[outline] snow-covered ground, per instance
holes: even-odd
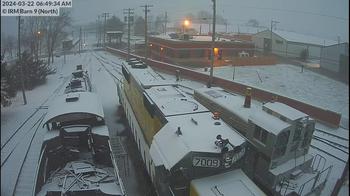
[[[26,92],[28,104],[23,106],[22,93],[18,92],[16,97],[12,101],[12,105],[5,108],[1,108],[1,145],[10,136],[17,127],[38,107],[43,104],[49,106],[49,101],[45,103],[45,101],[74,69],[77,64],[82,64],[88,66],[88,70],[91,75],[91,79],[96,91],[102,100],[106,118],[106,123],[114,125],[109,127],[111,131],[121,130],[115,118],[117,107],[119,105],[115,89],[115,82],[100,64],[100,62],[94,57],[93,53],[102,57],[111,70],[116,64],[121,64],[123,60],[107,52],[102,51],[98,52],[89,51],[85,53],[73,55],[66,55],[67,64],[63,64],[63,56],[56,58],[54,65],[57,69],[57,73],[49,76],[46,84]],[[341,113],[344,117],[348,118],[349,114],[349,108],[348,86],[338,82],[304,69],[304,73],[300,73],[300,68],[290,65],[277,65],[273,66],[235,67],[235,81],[261,88],[303,101]],[[330,195],[336,181],[341,175],[346,164],[326,155],[322,155],[327,158],[327,164],[333,164],[333,169],[322,195]],[[214,75],[232,80],[233,67],[228,67],[214,68]],[[179,83],[190,88],[198,88],[205,85],[197,82],[182,79]],[[127,189],[131,190],[130,195],[142,195],[142,190],[135,184],[127,184]],[[348,130],[340,128],[332,132],[348,138]],[[6,176],[1,175],[1,189],[6,188]],[[323,130],[330,130],[329,128],[317,123],[317,127]],[[161,73],[162,76],[176,80],[174,76]],[[309,152],[323,154],[315,149],[311,148]],[[94,37],[88,40],[88,47],[92,45]],[[342,159],[347,160],[349,155],[340,154]],[[144,175],[143,174],[133,174],[137,179],[137,175]],[[135,179],[127,182],[134,183]],[[119,75],[114,69],[116,75]]]

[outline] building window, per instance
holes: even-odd
[[[256,125],[255,128],[254,134],[254,138],[255,138],[260,141],[264,144],[266,144],[268,132],[262,128]]]

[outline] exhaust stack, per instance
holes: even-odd
[[[251,90],[253,90],[249,87],[246,88],[245,96],[244,107],[246,108],[250,108],[251,106]]]

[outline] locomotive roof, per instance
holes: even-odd
[[[231,196],[238,195],[257,196],[261,196],[266,194],[260,190],[254,182],[247,177],[241,169],[237,169],[232,171],[220,174],[202,178],[193,180],[191,181],[191,185],[198,194],[199,195],[215,196],[220,195]]]
[[[235,131],[221,120],[213,120],[211,112],[205,112],[201,113],[197,113],[182,115],[176,115],[167,117],[168,122],[153,138],[151,146],[150,153],[156,165],[164,165],[166,169],[170,169],[186,155],[191,152],[218,153],[222,152],[215,144],[216,136],[220,134],[224,139],[228,139],[235,146],[242,145],[245,141],[242,136]],[[220,125],[215,125],[214,122],[220,122]],[[177,133],[178,128],[180,130],[180,134]]]
[[[50,105],[49,109],[44,121],[45,123],[44,124],[54,121],[60,117],[64,115],[74,114],[79,113],[84,113],[104,118],[103,108],[101,103],[98,97],[95,93],[85,92],[77,92],[73,93],[70,93],[59,96],[55,99],[54,99]],[[70,99],[73,101],[66,101]]]
[[[239,95],[234,94],[226,91],[221,88],[217,87],[213,87],[211,88],[204,88],[196,89],[195,91],[199,92],[204,96],[209,99],[214,101],[220,105],[224,108],[232,112],[239,117],[247,122],[248,122],[249,116],[253,109],[254,110],[259,110],[259,109],[258,105],[252,103],[250,108],[246,108],[242,105],[244,105],[244,97]]]
[[[148,88],[152,86],[169,85],[175,85],[174,81],[171,81],[164,78],[148,66],[144,68],[132,68],[131,65],[127,64],[125,65],[124,63],[124,65],[138,83],[144,88]]]
[[[264,107],[273,111],[293,121],[304,117],[308,116],[308,115],[287,105],[279,102],[270,102],[265,104],[264,104],[263,108]]]
[[[231,112],[238,116],[245,121],[251,120],[255,124],[263,128],[267,131],[271,132],[277,135],[286,128],[290,126],[290,124],[281,120],[278,118],[263,111],[261,106],[252,102],[250,108],[243,107],[244,101],[244,96],[242,96],[230,93],[218,87],[213,87],[211,88],[204,88],[196,89],[195,91],[200,93],[207,98],[214,101]],[[275,109],[279,106],[287,111],[283,106],[287,105],[280,103],[278,105],[274,103],[268,103],[263,106],[267,105],[267,106]],[[280,112],[283,112],[282,108]]]
[[[277,135],[282,131],[291,126],[289,123],[285,122],[274,116],[273,116],[262,110],[256,110],[249,115],[249,120],[250,120],[255,124],[269,132],[274,133],[272,134]]]
[[[177,88],[173,86],[155,86],[145,90],[147,94],[157,106],[161,112],[162,112],[165,117],[173,115],[192,113],[205,112],[209,110],[206,108],[198,102],[191,97],[190,97],[183,92]]]

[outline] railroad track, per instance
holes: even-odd
[[[12,149],[5,149],[4,147],[4,151],[7,151],[7,153],[2,151],[1,154],[6,154],[5,157],[1,156],[1,168],[6,163],[9,158],[18,146],[18,145],[22,143],[24,139],[28,136],[33,132],[33,128],[37,125],[42,121],[42,116],[35,121],[34,122],[30,129],[27,130],[22,137],[23,138],[18,139],[17,141],[12,148],[10,147],[8,147]]]
[[[349,149],[349,147],[344,145],[330,140],[317,136],[313,136],[313,138],[326,144],[332,147],[344,152],[344,153],[349,154],[347,151],[344,151],[347,150]],[[341,149],[342,147],[343,149]],[[344,148],[345,150],[343,150]]]
[[[311,144],[310,146],[313,148],[318,150],[336,159],[344,163],[348,162],[347,161],[340,158],[322,149]]]
[[[94,54],[93,54],[98,61],[105,70],[115,79],[119,82],[122,82],[121,78],[116,76],[116,75],[111,72],[105,65],[106,64],[110,64],[107,61],[103,60],[98,56],[100,55]],[[123,75],[119,70],[113,69],[115,71],[121,76]],[[114,79],[115,84],[117,84],[117,83]]]
[[[47,112],[45,112],[36,123],[36,127],[32,135],[31,135],[29,144],[27,146],[23,161],[20,165],[20,167],[14,186],[13,193],[10,195],[17,195],[16,193],[17,191],[20,192],[20,190],[17,190],[18,186],[19,186],[19,182],[21,179],[20,177],[22,174],[24,166],[27,160],[28,155],[31,149],[31,147],[33,143],[35,137],[38,131],[41,126],[45,116]],[[25,178],[24,180],[26,180]],[[35,178],[34,180],[36,180]],[[19,193],[18,195],[20,195]],[[40,152],[39,153],[40,155]]]
[[[326,131],[325,131],[315,128],[315,131],[319,131],[318,132],[326,134],[331,136],[345,141],[349,141],[349,139],[347,138],[342,137],[332,133],[330,133]]]
[[[1,154],[3,154],[5,150],[9,150],[5,148],[9,145],[9,144],[12,139],[17,136],[20,137],[19,140],[23,140],[22,139],[23,136],[18,136],[26,130],[24,129],[27,124],[39,111],[43,109],[47,109],[48,107],[44,105],[49,101],[49,100],[57,95],[64,85],[68,79],[68,77],[66,77],[58,87],[54,90],[52,94],[47,97],[40,106],[36,108],[34,112],[29,115],[20,125],[19,127],[15,129],[9,137],[5,141],[1,146]],[[10,151],[12,155],[12,153],[14,149],[11,149]],[[5,163],[1,162],[1,166]],[[8,158],[6,154],[6,159]],[[3,156],[2,159],[3,161]]]

